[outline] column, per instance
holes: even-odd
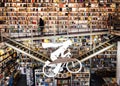
[[[120,85],[120,40],[117,44],[117,63],[116,76],[118,85]]]

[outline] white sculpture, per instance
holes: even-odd
[[[64,55],[64,53],[71,44],[72,46],[72,41],[70,40],[68,40],[62,43],[42,43],[42,47],[44,48],[53,47],[54,48],[59,47],[57,50],[50,54],[52,55],[50,57],[52,61],[56,60],[61,54],[61,57],[65,57],[67,55]],[[71,54],[70,51],[69,53]]]
[[[50,59],[53,61],[57,60],[58,57],[64,58],[63,59],[67,57],[68,58],[72,57],[71,56],[70,48],[69,50],[68,48],[71,44],[72,46],[72,41],[70,40],[68,40],[62,43],[42,43],[42,47],[45,48],[53,47],[54,48],[59,47],[56,51],[52,52],[50,56]],[[60,69],[63,70],[61,68],[63,67],[61,67],[63,63],[54,64],[50,64],[50,61],[46,61],[44,67],[43,68],[43,72],[46,76],[50,77],[54,77],[55,75],[59,73]],[[52,71],[53,74],[50,73],[48,74],[45,73],[45,67],[47,67],[47,66],[51,67],[50,70],[47,71]],[[79,72],[81,70],[82,66],[81,62],[79,60],[75,60],[80,64],[80,67]],[[68,51],[66,54],[65,51],[68,50]],[[69,72],[69,68],[67,66],[67,68]]]

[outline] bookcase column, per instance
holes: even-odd
[[[118,85],[120,85],[120,40],[117,44],[117,68],[116,73],[117,75],[116,76]]]

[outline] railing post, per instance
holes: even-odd
[[[117,46],[117,67],[116,72],[117,84],[120,85],[120,41],[118,41]]]
[[[0,40],[1,38],[0,42],[4,41],[3,40],[2,34],[2,30],[0,30]]]

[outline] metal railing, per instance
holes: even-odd
[[[7,41],[5,41],[7,45],[11,46],[12,48],[17,49],[17,50],[20,49],[19,51],[23,53],[23,51],[25,52],[24,50],[30,51],[28,53],[32,55],[32,53],[35,54],[35,56],[40,56],[40,57],[43,57],[44,59],[49,60],[51,59],[43,54],[39,53],[31,49],[29,47],[27,47],[24,45],[8,37],[3,36],[3,39]],[[21,49],[25,49],[21,51]],[[39,60],[40,58],[37,57]],[[26,54],[26,53],[25,53]],[[28,54],[27,55],[28,55]],[[42,58],[41,59],[42,59]]]

